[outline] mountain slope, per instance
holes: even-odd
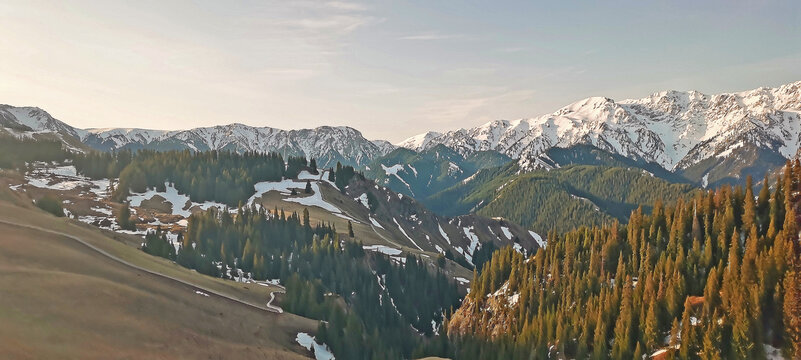
[[[789,158],[796,156],[801,144],[801,81],[774,88],[761,88],[745,92],[708,95],[693,91],[684,92],[672,91],[658,92],[646,98],[618,101],[602,97],[588,98],[569,105],[553,113],[534,118],[511,121],[497,120],[472,129],[463,129],[441,133],[430,132],[407,139],[397,145],[419,151],[443,144],[464,155],[478,151],[495,150],[519,160],[522,168],[526,170],[540,166],[534,160],[550,148],[586,144],[636,160],[654,162],[671,171],[682,171],[710,158],[732,156],[732,150],[748,144],[774,155]],[[694,181],[700,181],[704,174],[700,174]]]
[[[571,229],[579,224],[588,225],[599,225],[616,219],[625,221],[632,210],[641,205],[647,210],[654,200],[661,198],[671,201],[688,194],[695,188],[691,185],[673,182],[638,167],[632,167],[606,159],[605,163],[585,165],[580,162],[561,167],[521,172],[518,164],[483,170],[472,177],[450,188],[431,196],[427,201],[432,210],[448,216],[470,213],[491,217],[502,217],[543,234],[554,228],[562,231]],[[569,151],[562,148],[560,156]],[[594,157],[583,162],[593,163]],[[601,154],[613,155],[597,150]]]
[[[412,250],[416,249],[433,255],[442,254],[451,259],[463,258],[471,265],[482,262],[487,258],[475,259],[479,257],[486,257],[493,249],[511,245],[520,251],[532,252],[545,245],[541,237],[510,221],[498,218],[491,218],[474,214],[466,214],[454,217],[443,217],[429,210],[422,204],[411,197],[396,193],[367,179],[356,179],[348,185],[345,191],[347,196],[355,199],[360,206],[358,211],[350,211],[348,214],[367,224],[371,224],[375,232],[388,235],[397,242]],[[456,261],[468,267],[464,262]],[[491,249],[483,249],[489,245]]]
[[[504,165],[512,159],[504,155],[493,151],[471,153],[465,157],[451,149],[441,145],[419,152],[403,148],[399,148],[388,154],[376,159],[364,168],[365,176],[372,179],[396,192],[411,196],[425,203],[428,197],[457,183],[473,175],[481,169]]]

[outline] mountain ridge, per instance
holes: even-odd
[[[742,142],[768,149],[787,158],[796,156],[801,146],[799,124],[801,120],[801,80],[773,88],[763,87],[742,92],[707,95],[697,91],[662,91],[640,99],[628,99],[617,102],[607,97],[592,97],[577,101],[549,114],[517,120],[495,120],[473,128],[453,130],[444,133],[428,132],[411,137],[395,145],[418,151],[442,144],[454,149],[464,155],[477,151],[495,150],[519,161],[522,167],[527,169],[539,167],[531,162],[550,148],[584,144],[592,145],[610,152],[659,164],[670,171],[678,171],[715,156],[725,156]]]
[[[183,130],[159,130],[136,128],[99,128],[79,129],[62,122],[38,107],[17,107],[9,105],[0,105],[0,126],[19,136],[29,136],[33,134],[54,133],[70,137],[94,149],[104,151],[135,150],[185,150],[198,151],[211,150],[252,151],[265,152],[276,151],[291,156],[304,156],[317,159],[319,165],[323,167],[332,167],[338,162],[348,165],[365,165],[374,158],[392,151],[395,147],[388,142],[381,140],[372,141],[365,138],[359,130],[345,126],[321,126],[311,129],[284,130],[270,127],[257,127],[236,123]]]
[[[425,132],[395,144],[382,140],[368,140],[356,129],[345,126],[321,126],[313,129],[283,130],[270,127],[256,127],[236,123],[183,130],[155,130],[132,128],[78,129],[56,119],[40,108],[0,105],[0,125],[5,132],[27,137],[48,132],[57,133],[71,149],[80,149],[78,142],[100,151],[139,150],[181,150],[200,151],[213,150],[274,152],[316,159],[319,167],[333,167],[337,162],[362,168],[400,147],[420,152],[443,144],[465,158],[477,152],[497,152],[517,161],[524,172],[550,166],[551,160],[542,157],[550,149],[587,145],[643,163],[654,163],[693,182],[710,185],[745,181],[745,175],[759,174],[781,165],[783,160],[798,156],[801,146],[801,80],[773,88],[763,87],[746,91],[709,95],[696,91],[661,91],[639,99],[613,100],[607,97],[591,97],[577,101],[549,114],[517,120],[495,120],[476,127],[445,132]]]

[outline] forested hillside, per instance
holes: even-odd
[[[0,168],[24,168],[27,163],[37,161],[61,161],[69,157],[70,153],[63,149],[62,142],[56,139],[46,139],[18,138],[0,131]]]
[[[470,293],[448,324],[448,342],[433,343],[428,353],[462,359],[560,358],[631,359],[653,354],[684,359],[765,359],[768,348],[781,348],[788,359],[801,357],[801,245],[798,238],[801,209],[801,164],[797,161],[788,165],[779,179],[764,179],[767,184],[755,195],[750,179],[745,187],[725,187],[709,191],[699,191],[687,200],[678,199],[672,206],[655,201],[651,215],[641,209],[634,210],[627,225],[616,223],[548,234],[548,247],[527,258],[510,249],[498,251],[474,278]]]
[[[170,183],[195,202],[215,201],[233,207],[237,207],[245,202],[254,192],[254,184],[264,181],[279,181],[283,178],[295,178],[303,169],[315,174],[318,172],[315,159],[308,160],[303,157],[290,157],[285,161],[280,154],[247,152],[242,154],[225,151],[194,152],[186,151],[176,151],[160,152],[141,150],[134,154],[127,151],[116,153],[90,153],[83,155],[75,155],[73,162],[78,172],[91,178],[119,178],[119,183],[114,194],[115,199],[122,202],[133,192],[141,193],[151,187],[164,192],[165,183]],[[336,171],[332,171],[332,178],[340,175],[336,183],[343,187],[356,173],[352,167],[337,164]]]
[[[433,210],[448,215],[454,215],[471,212],[490,217],[503,217],[511,221],[543,233],[555,228],[562,231],[569,230],[579,225],[599,225],[610,222],[615,219],[624,220],[633,209],[643,205],[647,213],[655,199],[675,200],[690,193],[693,188],[690,184],[673,183],[638,168],[586,165],[572,165],[550,170],[539,170],[528,173],[520,173],[516,163],[506,167],[482,170],[471,178],[432,197],[428,202]]]
[[[212,210],[191,216],[186,234],[174,259],[182,265],[216,277],[221,272],[243,271],[260,280],[278,279],[288,287],[283,309],[303,316],[323,320],[316,337],[328,344],[339,359],[395,359],[408,358],[412,351],[436,331],[444,313],[460,301],[456,283],[437,268],[411,255],[406,257],[403,265],[391,262],[387,256],[364,251],[360,243],[341,240],[335,229],[327,224],[311,224],[307,212],[288,214],[276,209],[272,211],[243,209],[234,214]],[[172,257],[165,238],[151,236],[145,249],[165,249],[159,256]]]

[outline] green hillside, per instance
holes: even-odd
[[[649,211],[648,205],[657,199],[671,201],[688,194],[695,188],[691,185],[673,183],[638,168],[585,165],[571,165],[551,170],[538,170],[528,173],[519,173],[517,164],[501,168],[487,169],[480,172],[468,181],[452,187],[431,197],[426,201],[433,211],[452,216],[471,212],[490,217],[501,217],[543,233],[552,228],[563,230],[574,228],[577,224],[596,225],[617,219],[624,220],[633,209],[643,205]]]

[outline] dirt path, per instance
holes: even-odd
[[[144,268],[119,258],[75,236],[68,234],[36,226],[17,223],[4,220],[0,220],[0,223],[34,230],[61,236],[75,241],[99,254],[108,258],[125,266],[159,277],[183,284],[193,288],[197,291],[199,291],[229,300],[246,306],[260,310],[275,313],[283,313],[283,310],[279,307],[271,305],[276,293],[285,293],[285,289],[271,292],[271,298],[266,307],[258,306],[209,289],[204,288],[190,282]]]

